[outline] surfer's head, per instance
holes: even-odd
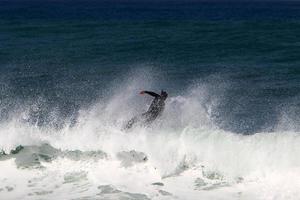
[[[168,96],[167,92],[163,91],[162,89],[161,92],[160,96],[165,100]]]

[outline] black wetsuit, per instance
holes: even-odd
[[[155,97],[150,106],[147,112],[143,113],[142,116],[144,116],[146,118],[146,122],[148,123],[153,121],[163,112],[165,105],[164,101],[166,101],[160,95],[153,92],[145,91],[145,93],[150,95],[151,96]]]
[[[148,91],[144,91],[144,93],[154,97],[154,99],[151,104],[147,112],[146,112],[139,116],[133,118],[127,123],[126,128],[127,129],[131,128],[136,122],[145,123],[143,124],[148,124],[152,122],[159,116],[160,116],[163,111],[165,107],[165,102],[164,102],[166,98],[165,98],[158,94],[153,92]]]

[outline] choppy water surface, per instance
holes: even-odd
[[[300,6],[299,2],[153,2],[47,1],[42,4],[38,1],[0,1],[0,199],[200,199],[297,199],[300,195],[300,117],[300,70],[299,66]],[[139,91],[144,89],[158,91],[167,90],[169,94],[163,115],[149,127],[136,127],[129,131],[123,131],[121,127],[132,117],[147,110],[152,98],[138,95]]]

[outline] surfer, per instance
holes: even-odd
[[[154,93],[156,92],[146,91],[141,91],[140,94],[142,95],[147,94],[153,97],[155,97],[154,98],[147,112],[144,113],[131,119],[127,124],[125,129],[130,129],[135,123],[140,122],[145,124],[149,124],[155,120],[158,116],[160,116],[164,109],[165,105],[165,100],[166,100],[168,96],[167,92],[166,92],[162,90],[160,94]]]

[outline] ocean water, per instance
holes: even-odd
[[[266,200],[298,200],[300,195],[300,5],[298,1],[252,1],[130,1],[114,0],[110,1],[26,0],[0,1],[0,200],[27,199],[64,199],[68,200],[115,199],[142,200],[159,199]],[[152,99],[138,94],[142,90],[158,91],[165,89],[169,94],[163,115],[148,127],[136,127],[128,132],[121,128],[134,116],[146,111]]]

